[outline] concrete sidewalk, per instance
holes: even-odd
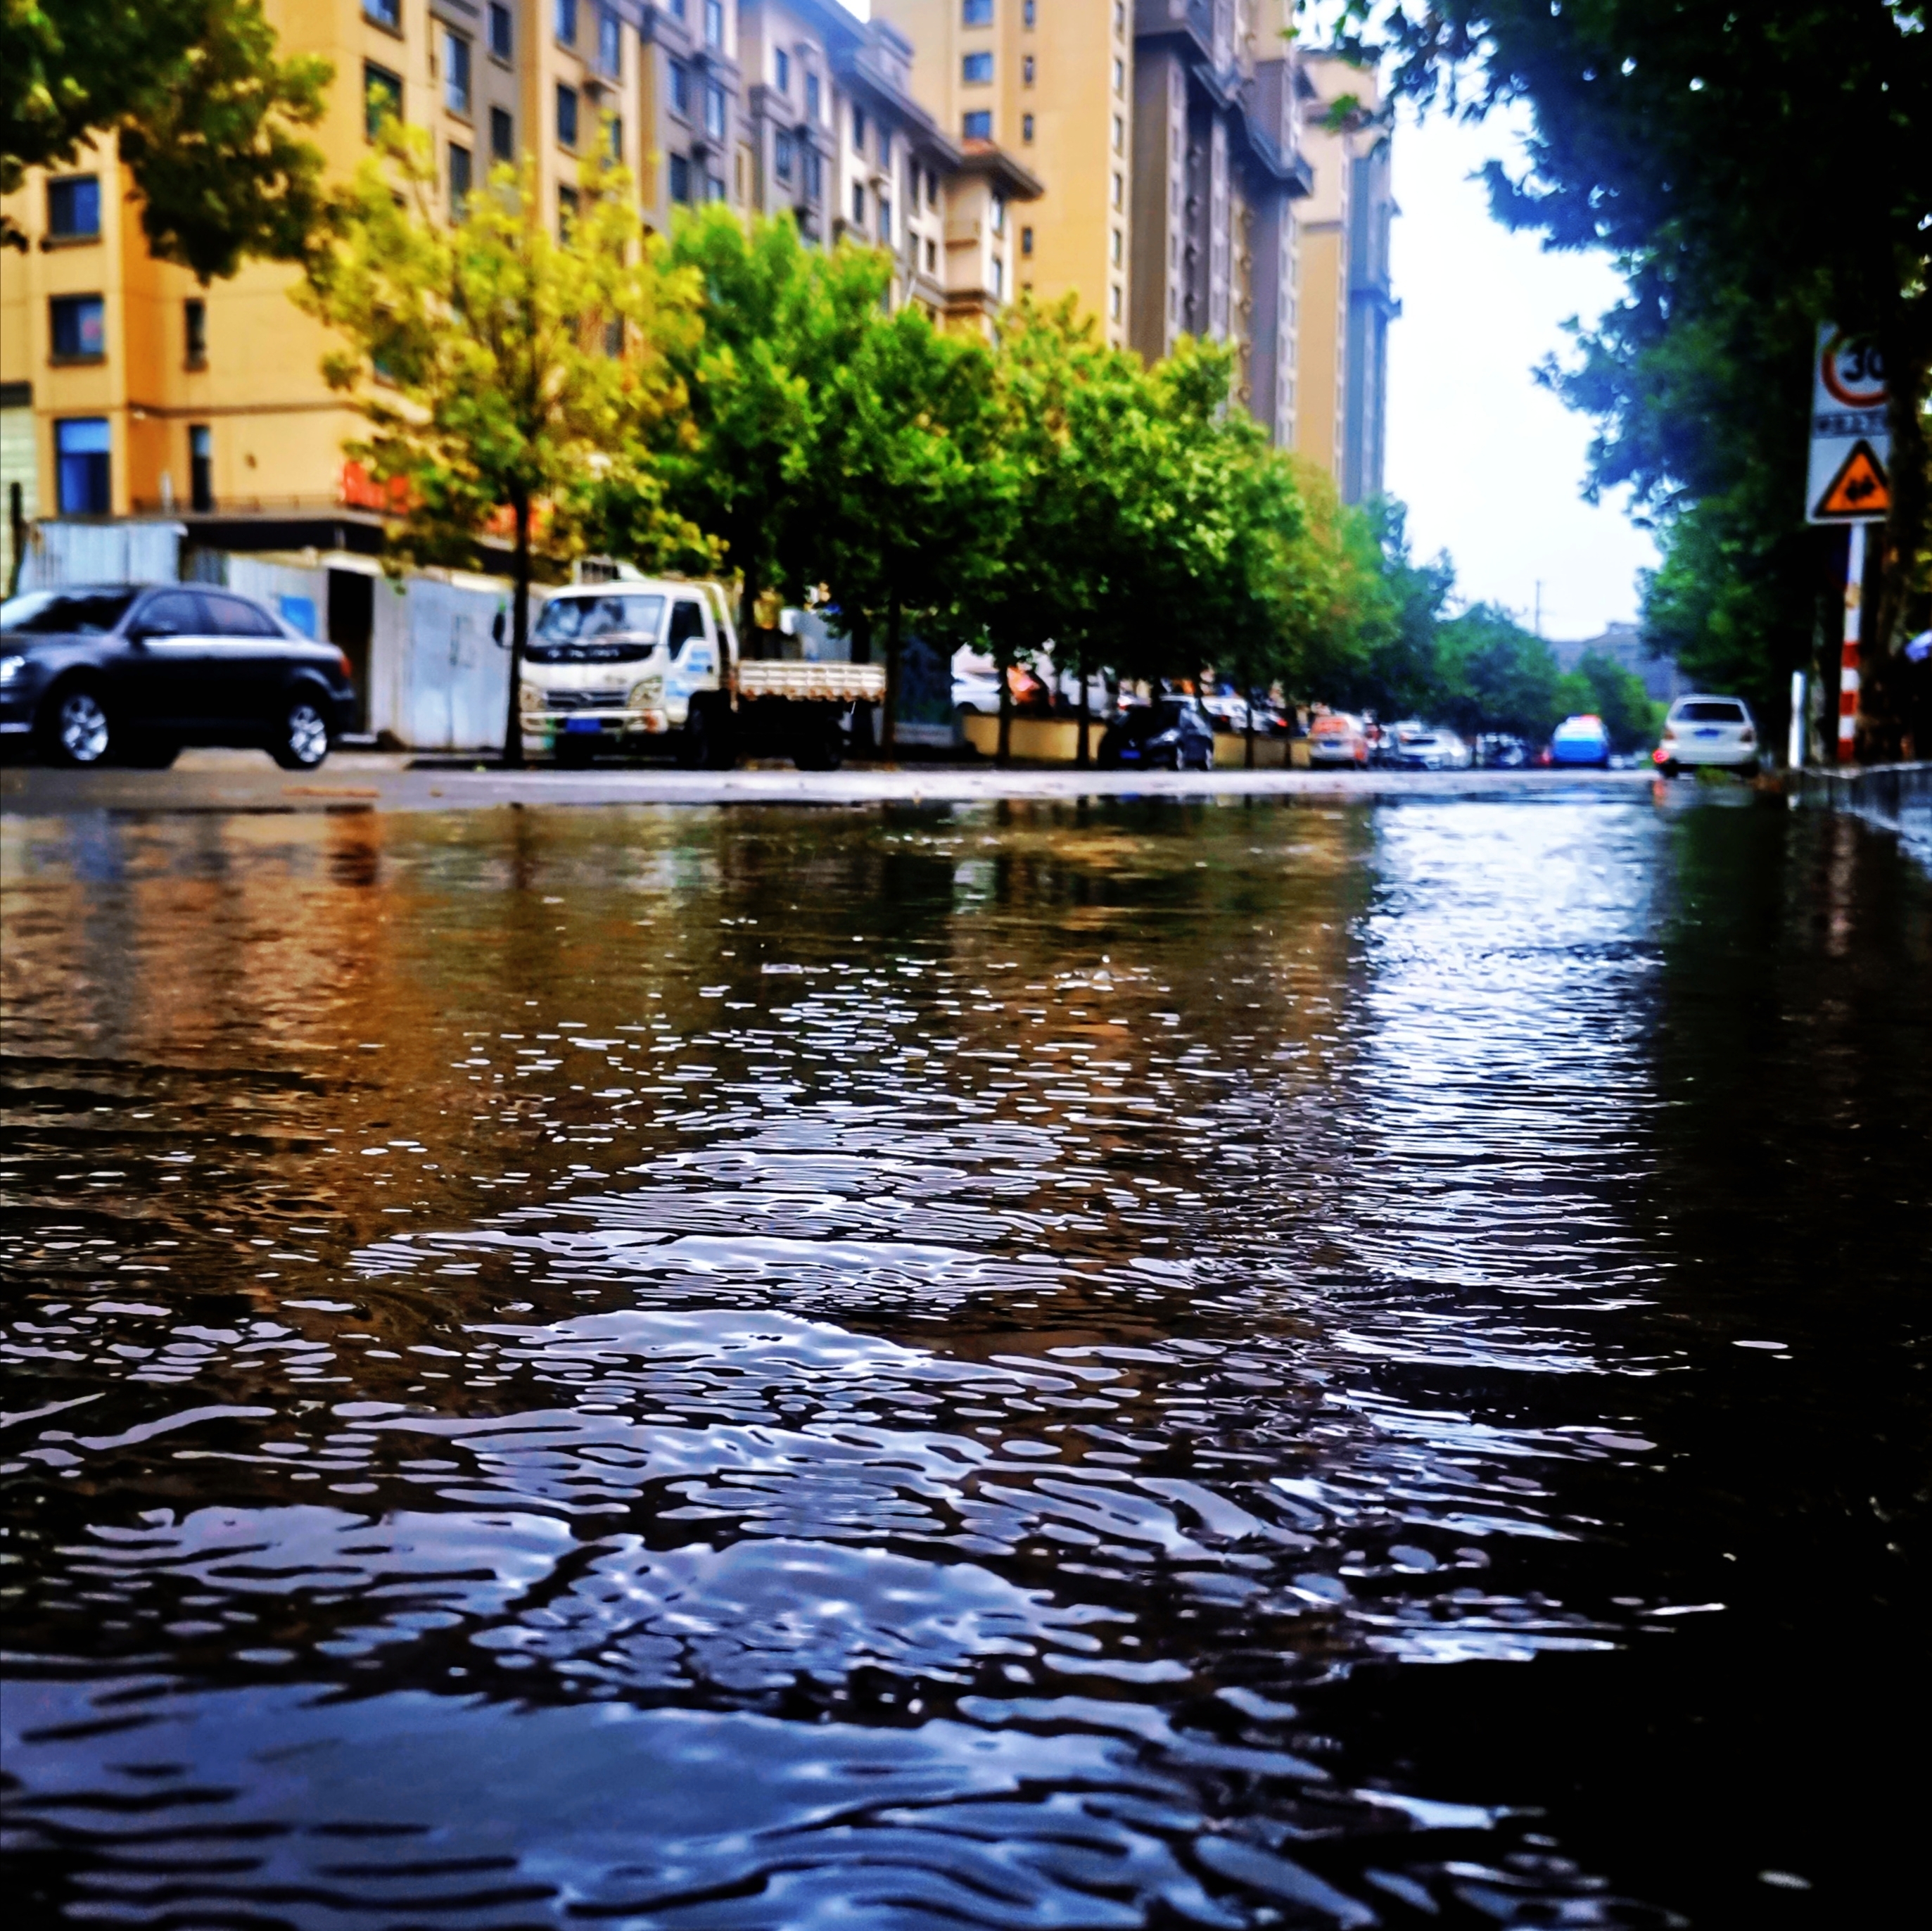
[[[1192,798],[1264,797],[1328,803],[1419,799],[1526,797],[1584,794],[1629,797],[1658,782],[1649,770],[1577,772],[1548,770],[1423,773],[1220,770],[1200,774],[917,764],[850,766],[836,773],[806,773],[778,764],[712,773],[654,766],[600,766],[582,771],[537,765],[519,773],[442,758],[420,761],[404,754],[338,752],[314,774],[286,773],[258,752],[190,751],[167,773],[114,770],[82,772],[14,764],[0,773],[0,810],[14,815],[57,815],[92,810],[148,812],[380,809],[386,811],[435,811],[520,806],[766,804],[820,807],[1120,797]]]

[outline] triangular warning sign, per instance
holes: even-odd
[[[1861,438],[1855,444],[1818,502],[1814,514],[1820,519],[1864,520],[1883,518],[1892,506],[1889,485],[1884,469],[1867,440]]]

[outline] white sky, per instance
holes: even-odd
[[[1397,126],[1393,152],[1395,194],[1402,212],[1393,231],[1393,281],[1405,312],[1391,325],[1386,487],[1408,504],[1412,546],[1420,557],[1449,550],[1462,598],[1500,602],[1530,622],[1540,578],[1544,635],[1554,638],[1583,638],[1636,614],[1636,572],[1657,561],[1652,542],[1610,501],[1592,509],[1579,495],[1591,425],[1532,381],[1535,364],[1567,343],[1558,325],[1573,314],[1591,321],[1616,299],[1622,284],[1604,257],[1545,253],[1534,236],[1507,231],[1490,218],[1485,190],[1470,177],[1492,155],[1516,166],[1516,123],[1498,116],[1472,127],[1435,114],[1418,125],[1412,113]]]

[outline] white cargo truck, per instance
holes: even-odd
[[[789,755],[801,770],[832,770],[842,761],[853,707],[884,701],[886,680],[881,665],[742,659],[722,586],[711,581],[634,578],[560,589],[549,595],[532,626],[523,668],[518,703],[525,740],[553,748],[559,762],[584,764],[601,750],[638,753],[668,748],[687,768],[728,768],[741,755]]]

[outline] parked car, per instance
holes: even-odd
[[[1551,762],[1556,766],[1608,768],[1611,753],[1608,733],[1600,717],[1593,713],[1575,714],[1562,720],[1552,732],[1550,745]]]
[[[1214,733],[1208,719],[1192,697],[1168,697],[1131,707],[1102,736],[1098,755],[1101,765],[1135,765],[1144,768],[1210,770],[1214,761]]]
[[[1744,775],[1755,775],[1759,766],[1760,748],[1754,719],[1743,700],[1728,696],[1694,694],[1678,698],[1667,713],[1660,743],[1652,754],[1653,761],[1666,776],[1675,776],[1682,767],[1708,765],[1730,769]]]
[[[1468,769],[1474,761],[1468,746],[1454,731],[1406,722],[1395,726],[1390,761],[1400,768],[1432,770]]]
[[[1370,740],[1362,719],[1351,714],[1330,711],[1316,716],[1310,724],[1308,743],[1310,765],[1324,767],[1344,766],[1366,770],[1370,761]]]
[[[307,638],[255,600],[226,590],[185,584],[70,586],[26,592],[0,604],[0,740],[27,740],[48,761],[83,767],[116,763],[165,769],[187,744],[260,746],[286,770],[310,770],[321,764],[348,716],[354,695],[349,662],[338,648]]]
[[[1477,763],[1486,768],[1520,769],[1532,762],[1532,749],[1522,737],[1508,734],[1487,733],[1479,737],[1475,747]]]

